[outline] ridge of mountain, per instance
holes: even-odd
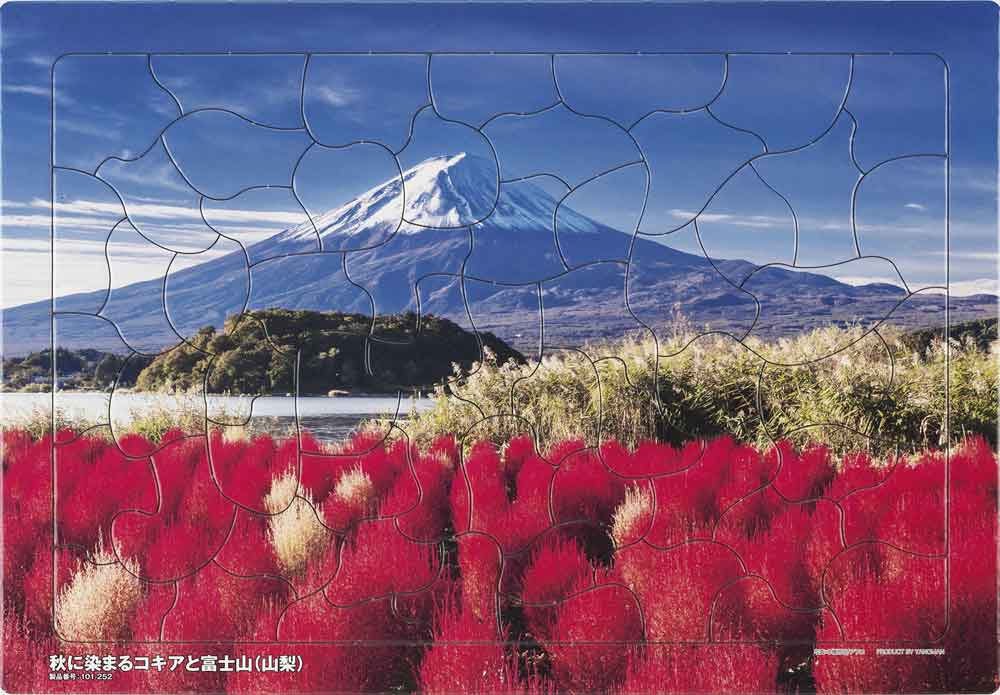
[[[888,319],[907,328],[935,327],[944,320],[943,296],[907,295],[903,288],[883,283],[853,286],[818,273],[777,266],[760,267],[744,260],[716,260],[679,251],[652,240],[628,235],[576,211],[530,180],[500,183],[496,163],[463,153],[428,159],[346,203],[246,248],[173,272],[166,277],[117,288],[57,297],[57,341],[60,347],[156,353],[190,338],[206,325],[221,326],[227,317],[247,309],[277,308],[382,315],[415,312],[445,317],[468,329],[488,330],[528,354],[544,336],[547,344],[574,344],[663,328],[680,313],[692,324],[741,336],[752,330],[764,337],[786,335],[820,325],[876,322]],[[11,356],[50,346],[48,300],[6,309],[3,313],[5,353]],[[951,298],[951,320],[975,319],[996,311],[996,296]],[[100,309],[104,319],[80,315]],[[379,320],[375,319],[371,336],[379,339]]]

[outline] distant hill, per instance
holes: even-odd
[[[337,391],[373,393],[429,388],[452,377],[454,364],[467,371],[475,361],[482,361],[484,349],[492,353],[499,364],[512,360],[523,364],[524,356],[490,333],[473,334],[446,319],[430,316],[419,318],[413,313],[377,317],[373,327],[372,317],[361,314],[279,309],[265,309],[227,318],[221,331],[207,325],[181,347],[158,356],[138,374],[136,389],[158,391],[192,391],[206,385],[209,393],[325,395]],[[296,365],[300,381],[296,388]]]
[[[58,348],[56,352],[56,369],[60,390],[107,390],[116,385],[120,387],[130,387],[134,385],[140,371],[149,363],[150,359],[134,355],[130,358],[120,355],[88,348],[77,350]],[[0,390],[9,391],[28,391],[49,392],[52,381],[51,349],[28,353],[28,356],[3,359],[3,380]]]

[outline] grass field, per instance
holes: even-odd
[[[543,449],[562,439],[581,438],[592,445],[611,438],[630,445],[647,439],[679,444],[691,439],[727,435],[765,447],[783,438],[802,446],[820,442],[839,452],[867,449],[879,454],[939,447],[971,435],[981,435],[996,446],[998,377],[996,349],[968,334],[947,344],[930,336],[914,337],[885,328],[878,332],[830,328],[770,343],[751,340],[742,345],[728,337],[679,333],[667,344],[631,343],[596,344],[580,350],[552,350],[540,361],[499,366],[487,360],[439,391],[436,407],[407,424],[408,435],[425,442],[442,432],[469,433],[471,438],[501,442],[529,430]]]

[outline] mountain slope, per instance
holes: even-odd
[[[547,345],[577,345],[590,338],[612,338],[648,328],[658,332],[679,312],[694,324],[740,336],[751,330],[766,336],[787,334],[826,323],[871,323],[886,319],[912,327],[939,325],[944,316],[942,297],[915,295],[900,305],[906,293],[892,285],[849,286],[824,275],[773,266],[762,268],[741,260],[712,261],[642,238],[637,239],[573,211],[531,181],[499,184],[495,163],[461,154],[428,160],[342,206],[243,250],[234,244],[227,255],[170,273],[165,279],[137,283],[112,290],[100,314],[110,320],[71,314],[57,318],[58,345],[122,351],[129,347],[149,354],[176,345],[206,325],[221,326],[226,317],[247,309],[286,308],[376,315],[372,334],[381,336],[378,316],[412,311],[448,317],[464,327],[489,330],[522,350],[536,347],[543,334]],[[48,301],[4,311],[5,353],[17,354],[49,345]],[[996,308],[996,297],[981,296],[952,301],[953,319],[977,317]],[[93,312],[103,304],[105,291],[59,297],[57,307],[60,312]]]

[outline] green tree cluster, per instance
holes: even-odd
[[[482,359],[484,346],[501,361],[525,362],[523,356],[490,333],[473,333],[444,318],[407,313],[374,318],[361,314],[281,309],[268,309],[248,312],[228,318],[220,331],[207,325],[184,344],[157,357],[138,376],[137,389],[182,392],[202,390],[204,384],[210,393],[249,394],[277,393],[324,394],[338,390],[369,393],[392,392],[401,389],[428,389],[451,378],[456,364],[463,370]]]

